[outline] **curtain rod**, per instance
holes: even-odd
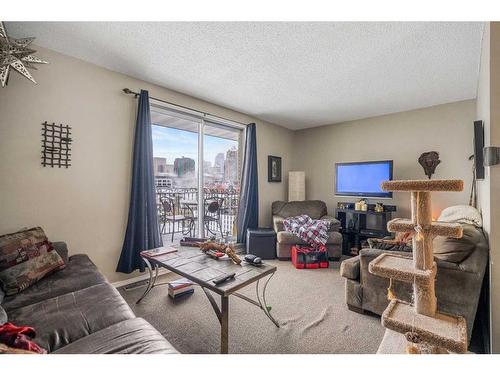
[[[215,120],[219,119],[226,122],[231,123],[237,124],[241,126],[247,127],[249,125],[232,120],[228,119],[218,116],[214,115],[187,107],[170,102],[169,102],[165,100],[152,97],[149,98],[151,99],[165,103],[170,105],[176,107],[192,112],[196,112],[204,117],[210,117]],[[133,91],[128,88],[121,89],[125,94],[132,95],[136,98],[140,95],[138,92]]]

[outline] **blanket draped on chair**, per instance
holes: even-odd
[[[300,216],[286,218],[283,222],[285,231],[292,233],[315,248],[326,245],[329,236],[328,232],[329,228],[329,222],[324,220],[314,220],[307,215],[298,215]]]

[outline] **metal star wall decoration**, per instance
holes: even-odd
[[[37,83],[27,68],[36,70],[36,67],[32,64],[48,64],[48,62],[44,61],[33,55],[36,51],[30,48],[28,48],[35,39],[34,37],[18,39],[11,38],[7,34],[4,24],[0,20],[0,83],[3,88],[8,84],[9,75],[11,68],[19,73],[34,83]]]

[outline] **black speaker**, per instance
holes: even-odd
[[[484,161],[483,151],[484,143],[484,134],[483,121],[479,120],[474,122],[474,155],[475,169],[476,179],[484,179],[485,174]]]

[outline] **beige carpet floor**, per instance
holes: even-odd
[[[282,324],[280,328],[275,327],[259,308],[235,297],[230,298],[229,353],[251,353],[255,354],[276,353],[375,353],[382,339],[384,330],[378,317],[359,314],[348,310],[344,300],[344,281],[339,272],[339,262],[331,262],[330,269],[312,270],[296,270],[290,262],[277,261],[267,261],[278,266],[278,270],[267,287],[267,301],[272,307],[272,314]],[[137,315],[144,318],[156,328],[182,353],[218,353],[220,342],[220,326],[208,300],[200,288],[196,286],[194,294],[179,301],[172,301],[167,294],[167,285],[156,286],[138,306],[135,302],[144,290],[142,286],[132,290],[118,289]],[[167,274],[158,279],[162,282],[179,278],[174,274]],[[244,294],[254,297],[255,290],[252,285],[242,290]]]

